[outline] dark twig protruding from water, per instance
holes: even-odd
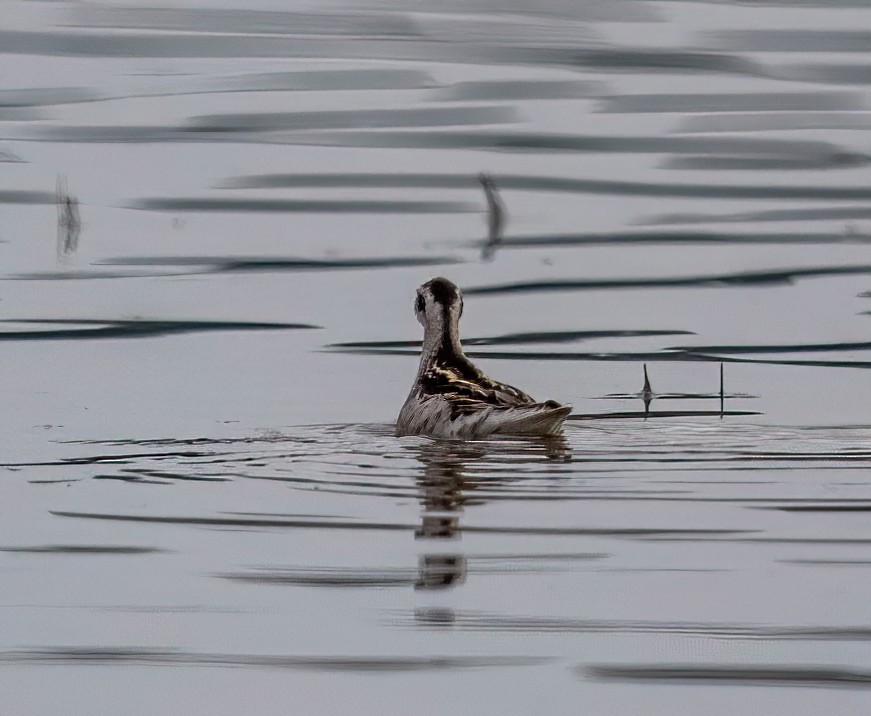
[[[480,172],[478,179],[484,191],[488,208],[488,237],[482,249],[482,260],[491,260],[502,240],[506,216],[505,208],[497,189],[490,175]]]
[[[642,399],[644,403],[644,417],[645,421],[649,415],[649,408],[654,396],[649,379],[647,369],[646,362],[643,366],[644,382],[641,394]]]
[[[747,399],[759,397],[743,393],[726,393],[724,389],[724,375],[723,362],[720,361],[720,381],[719,392],[701,393],[656,393],[652,388],[647,369],[646,363],[643,364],[644,383],[641,391],[637,393],[612,393],[601,397],[601,399],[634,400],[641,398],[644,403],[644,412],[626,412],[591,415],[572,415],[571,419],[635,418],[641,417],[645,420],[652,416],[657,417],[718,416],[722,418],[726,416],[760,414],[755,412],[745,411],[725,411],[725,399]],[[650,412],[650,405],[654,399],[667,400],[706,400],[719,399],[719,411],[664,411]],[[647,360],[655,359],[655,355],[647,354]],[[616,354],[610,356],[615,359]]]
[[[66,176],[58,175],[56,187],[57,221],[57,249],[59,258],[72,255],[77,249],[82,226],[79,213],[79,203],[77,198],[70,194]]]

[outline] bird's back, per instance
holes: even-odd
[[[422,434],[440,437],[467,439],[498,433],[521,435],[546,435],[558,432],[571,407],[562,405],[554,401],[538,402],[524,392],[512,386],[493,380],[480,371],[464,356],[454,356],[449,360],[436,360],[426,369],[403,407],[397,422],[398,434]]]

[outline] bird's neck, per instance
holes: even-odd
[[[425,331],[418,376],[422,375],[425,371],[437,362],[457,362],[466,360],[460,340],[458,326],[456,321],[447,320],[438,325],[427,327]]]

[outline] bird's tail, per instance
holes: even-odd
[[[572,411],[572,406],[555,404],[552,400],[545,403],[538,403],[506,411],[505,421],[495,432],[517,435],[550,435],[559,433],[566,418]]]

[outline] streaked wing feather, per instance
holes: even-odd
[[[535,402],[533,398],[519,389],[509,385],[495,381],[482,374],[482,381],[504,400],[508,405],[517,405],[530,404]]]
[[[452,406],[452,416],[473,414],[487,408],[506,408],[517,407],[534,403],[531,397],[514,387],[494,381],[478,371],[474,380],[464,377],[458,370],[446,365],[435,364],[422,377],[422,387],[426,393],[442,395]]]

